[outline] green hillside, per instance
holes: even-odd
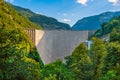
[[[11,6],[5,2],[2,1],[4,0],[0,0],[0,26],[6,27],[5,26],[13,28],[13,27],[17,27],[30,28],[35,28],[40,29],[41,27],[31,22],[25,17],[20,14],[15,10],[11,7],[13,6]]]
[[[49,17],[39,14],[37,14],[28,9],[16,6],[13,6],[15,9],[23,15],[25,16],[31,21],[39,25],[41,25],[44,30],[71,30],[71,28],[68,24],[57,21],[55,18]]]
[[[40,80],[41,76],[40,72],[42,63],[39,56],[27,34],[25,33],[23,29],[30,28],[34,28],[40,29],[40,26],[37,25],[31,22],[23,16],[15,11],[11,6],[2,0],[0,0],[0,80]]]
[[[107,12],[99,14],[100,15],[95,15],[83,18],[83,19],[78,20],[78,21],[74,26],[73,24],[72,30],[95,30],[100,29],[101,25],[105,22],[108,22],[113,18],[117,16],[120,16],[120,11],[115,11],[117,12]]]
[[[120,16],[118,16],[110,20],[110,22],[103,23],[101,29],[97,30],[93,36],[98,37],[100,37],[107,34],[111,33],[111,32],[113,29],[114,28],[119,31],[120,29]]]

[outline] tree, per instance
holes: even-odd
[[[45,77],[45,80],[57,80],[56,77],[55,73],[54,75],[52,75],[50,73],[49,77]]]
[[[118,75],[117,77],[116,72],[115,70],[109,70],[108,72],[98,79],[100,80],[119,80],[120,78],[118,79]]]
[[[112,42],[119,41],[120,43],[120,30],[118,28],[118,30],[115,28],[114,27],[110,35],[110,42]]]
[[[106,31],[108,22],[104,22],[101,26],[102,31],[101,29],[102,32],[101,34],[103,34],[101,35],[107,34],[107,29]]]
[[[105,60],[106,63],[105,68],[106,72],[112,70],[116,71],[116,76],[120,76],[120,43],[118,42],[110,42],[108,45],[108,54]]]
[[[10,27],[9,29],[6,27],[0,27],[0,37],[1,35],[0,40],[0,72],[2,75],[1,79],[4,80],[17,80],[15,79],[20,80],[39,80],[41,76],[40,75],[40,70],[39,63],[38,63],[34,60],[30,58],[28,58],[28,54],[31,52],[29,51],[33,48],[33,44],[32,46],[31,42],[27,36],[22,29],[18,28],[11,29]]]
[[[66,57],[66,62],[68,67],[75,73],[75,78],[74,76],[75,80],[81,80],[86,79],[87,80],[87,78],[91,75],[87,75],[91,72],[90,71],[91,60],[89,56],[88,57],[88,52],[85,45],[83,44],[85,43],[81,43],[73,52],[71,56]]]
[[[55,79],[55,80],[73,80],[74,78],[73,76],[75,75],[66,66],[65,64],[63,64],[61,60],[58,60],[55,62],[45,65],[45,67],[42,69],[43,80],[45,79],[45,80],[51,79],[51,76],[53,80]],[[55,78],[53,79],[53,78]]]
[[[93,71],[94,75],[93,73],[94,80],[99,80],[97,79],[101,76],[103,67],[104,67],[104,61],[107,55],[107,51],[106,47],[104,43],[101,39],[95,38],[92,39],[93,43],[91,49],[91,56],[92,54],[91,58],[92,56],[93,67],[92,65],[93,69],[94,73]]]
[[[29,54],[28,57],[33,59],[37,62],[38,62],[41,69],[44,67],[44,63],[42,62],[41,57],[40,57],[38,52],[36,48],[33,48]]]
[[[115,76],[119,76],[115,79],[118,80],[120,79],[120,33],[119,29],[113,28],[113,29],[110,35],[110,41],[107,47],[108,50],[108,54],[105,61],[106,63],[105,67],[106,73],[106,75],[108,71],[114,70],[116,72]]]

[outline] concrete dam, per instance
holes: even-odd
[[[65,31],[59,30],[61,31],[55,30],[26,30],[26,31],[35,45],[43,62],[45,64],[46,64],[56,61],[58,59],[64,60],[65,57],[71,55],[74,50],[80,43],[85,41],[89,39],[88,38],[89,31]]]

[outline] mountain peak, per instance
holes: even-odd
[[[73,24],[72,30],[96,30],[101,28],[101,26],[104,22],[108,22],[113,18],[120,15],[120,11],[112,12],[108,11],[108,12],[101,13],[101,14],[88,17],[86,17],[82,19],[78,20],[78,21],[74,26]]]

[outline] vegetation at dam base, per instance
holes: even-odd
[[[29,39],[29,38],[24,32],[24,31],[18,28],[10,29],[8,30],[7,28],[3,27],[1,27],[0,30],[1,37],[0,38],[0,80],[120,80],[120,43],[119,38],[120,40],[120,35],[116,37],[115,35],[120,34],[119,30],[113,29],[110,36],[110,41],[104,42],[100,39],[98,38],[94,38],[92,39],[93,43],[91,48],[92,49],[88,51],[85,46],[84,43],[82,43],[73,51],[72,55],[66,57],[66,63],[64,63],[60,60],[58,60],[55,62],[45,65],[43,65],[43,64],[36,50],[35,50],[33,45]]]
[[[34,47],[32,43],[31,45],[31,42],[27,36],[27,34],[25,34],[23,30],[15,28],[16,29],[9,29],[8,31],[6,27],[1,27],[0,30],[0,36],[1,34],[0,41],[0,80],[25,80],[25,79],[27,80],[32,79],[32,80],[39,78],[38,75],[39,77],[40,73],[39,75],[40,67],[39,63],[35,60],[29,57],[30,53],[31,52],[32,52]]]
[[[92,38],[93,43],[90,50],[87,50],[84,44],[82,43],[73,51],[72,55],[66,57],[66,63],[63,63],[60,59],[55,62],[45,65],[42,62],[37,52],[32,43],[29,39],[28,35],[24,32],[23,28],[25,27],[30,28],[35,28],[33,27],[34,25],[36,29],[40,27],[31,22],[27,19],[19,14],[1,0],[0,1],[0,80],[120,80],[120,31],[118,27],[120,26],[114,20],[114,26],[119,26],[115,28],[111,32],[110,36],[110,40],[106,42],[105,42],[98,38]],[[104,30],[108,29],[112,24],[108,23],[107,29],[105,26]],[[24,22],[26,23],[20,23],[22,22],[20,21]]]

